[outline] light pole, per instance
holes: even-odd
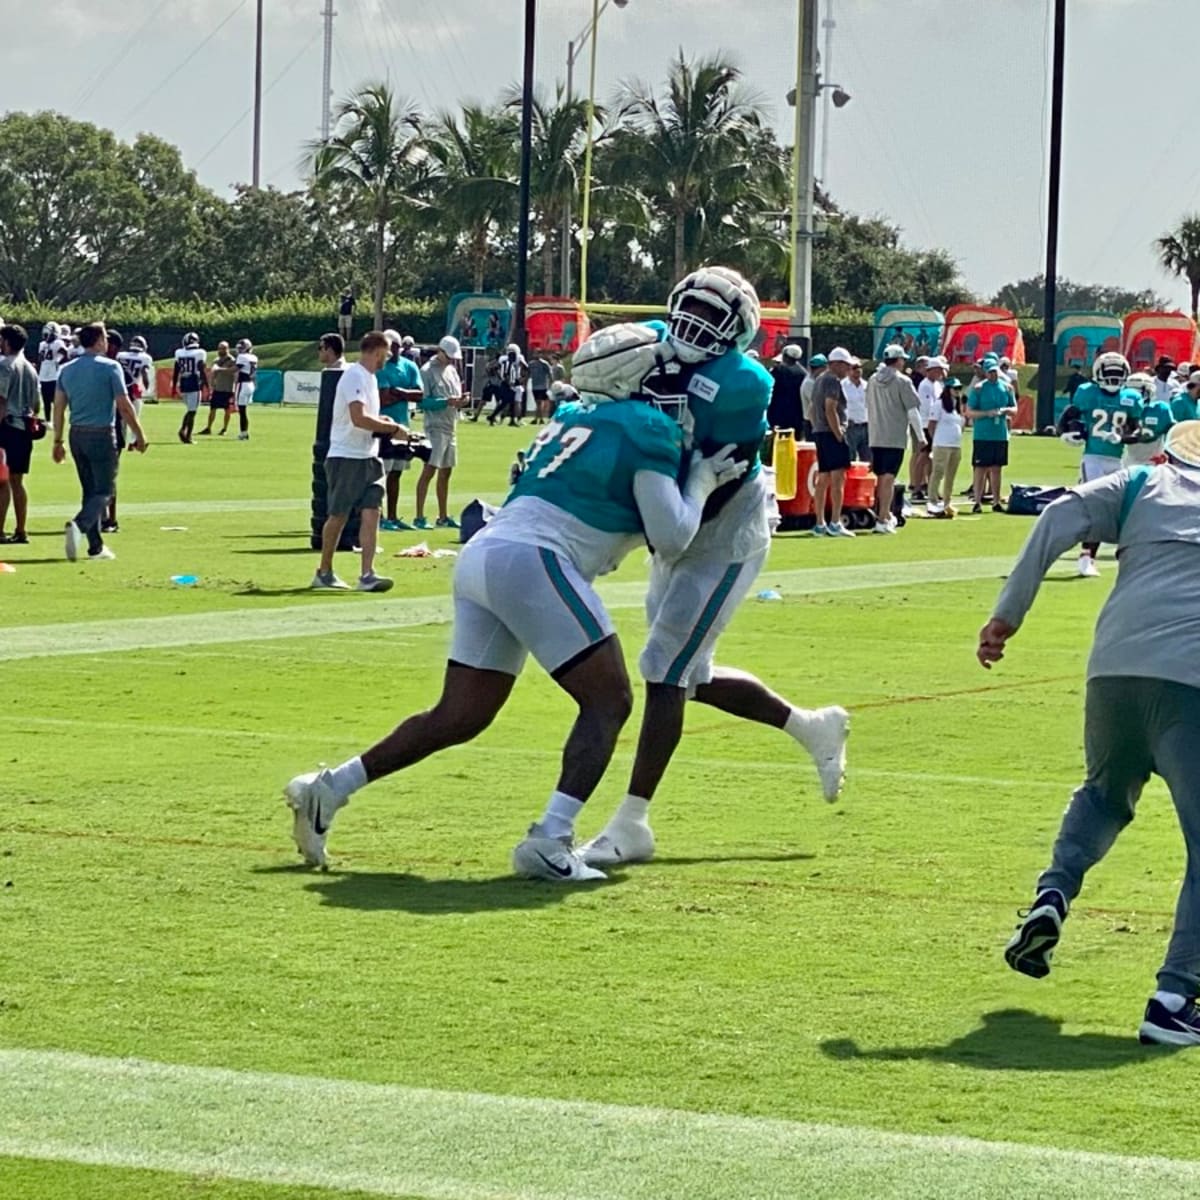
[[[526,313],[526,295],[528,283],[528,264],[530,233],[530,201],[532,158],[532,124],[534,89],[534,60],[536,17],[536,0],[525,0],[524,45],[520,149],[519,212],[515,308],[513,321],[514,339],[524,352],[527,348]]]
[[[795,109],[793,179],[791,215],[793,240],[790,287],[791,317],[788,335],[808,349],[811,338],[812,248],[815,152],[817,79],[817,0],[799,0],[797,48],[797,83],[789,98]]]
[[[1043,337],[1039,351],[1038,382],[1035,428],[1040,431],[1053,422],[1057,364],[1054,331],[1056,316],[1056,283],[1059,233],[1063,111],[1065,74],[1066,0],[1055,0],[1054,38],[1052,68],[1052,102],[1049,156],[1049,176]]]
[[[260,185],[262,110],[263,44],[263,0],[257,0],[256,11],[255,67],[253,113],[252,185],[253,189],[258,189]]]
[[[628,5],[629,0],[603,0],[602,4],[594,5],[593,16],[581,32],[567,43],[566,76],[566,101],[570,102],[574,96],[574,67],[587,41],[592,41],[594,59],[596,26],[600,16],[612,4],[622,9]],[[572,197],[568,197],[565,206],[562,236],[561,290],[564,297],[571,296],[571,252],[573,209]],[[589,95],[591,110],[594,114],[594,65]],[[591,127],[589,117],[589,139]]]
[[[326,143],[330,140],[332,121],[331,110],[332,88],[333,19],[337,14],[333,7],[333,0],[325,0],[325,6],[321,13],[323,20],[323,54],[322,77],[321,130],[321,141]]]
[[[820,181],[823,191],[828,192],[829,128],[832,95],[827,93],[824,99],[822,115],[821,158]],[[833,0],[825,0],[826,15],[822,23],[825,34],[824,56],[821,65],[822,74],[827,77],[832,71],[832,52],[833,32],[836,27],[836,23],[833,18]]]

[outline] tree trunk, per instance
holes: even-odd
[[[381,215],[376,221],[375,242],[376,275],[374,291],[374,330],[383,330],[384,302],[386,283],[386,258],[385,251],[386,219]]]
[[[686,274],[685,257],[685,230],[686,214],[682,211],[678,211],[675,216],[674,247],[674,279],[677,283]]]
[[[1189,277],[1189,281],[1191,293],[1191,316],[1194,321],[1198,319],[1198,305],[1200,305],[1200,274]]]
[[[473,281],[474,291],[478,293],[483,291],[487,254],[487,238],[488,230],[486,225],[482,225],[476,229],[474,238],[473,255],[474,272]]]
[[[554,284],[554,264],[553,231],[552,223],[548,221],[543,229],[542,270],[543,295],[553,296],[557,293]]]

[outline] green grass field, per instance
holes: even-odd
[[[654,810],[660,858],[591,889],[565,890],[510,879],[507,854],[544,804],[571,709],[551,683],[530,670],[501,718],[478,742],[362,792],[337,820],[328,874],[297,868],[280,788],[292,774],[351,754],[434,696],[440,682],[453,560],[394,558],[421,535],[385,535],[380,570],[398,581],[388,597],[307,593],[315,556],[307,549],[310,412],[253,410],[253,441],[173,442],[177,405],[147,409],[152,449],[123,463],[115,563],[62,562],[61,524],[77,499],[73,472],[40,449],[30,479],[33,544],[3,549],[15,572],[0,574],[7,763],[0,807],[0,1197],[281,1198],[380,1195],[465,1200],[866,1197],[1141,1197],[1200,1184],[1189,1055],[1142,1050],[1133,1036],[1169,929],[1184,854],[1165,791],[1153,783],[1140,814],[1073,910],[1052,976],[1039,984],[1008,972],[1000,953],[1079,775],[1082,680],[1092,623],[1112,580],[1078,581],[1060,564],[1005,663],[987,675],[973,661],[974,636],[1030,523],[1007,515],[911,522],[897,537],[838,542],[779,536],[761,585],[781,591],[782,603],[746,603],[722,644],[721,660],[755,671],[799,703],[843,703],[854,712],[849,783],[839,805],[822,803],[811,766],[780,735],[697,708]],[[501,496],[509,462],[530,431],[464,427],[455,500]],[[631,664],[640,645],[642,558],[635,555],[606,587]],[[1056,441],[1016,441],[1012,482],[1070,479],[1078,456]],[[638,714],[580,830],[594,832],[623,794]]]

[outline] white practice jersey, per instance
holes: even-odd
[[[84,348],[80,345],[73,345],[69,347],[67,355],[69,362],[82,357],[85,353]]]
[[[143,388],[147,387],[153,371],[153,360],[146,351],[120,351],[117,356],[117,360],[134,381]]]
[[[44,340],[39,344],[38,353],[38,368],[39,382],[55,382],[58,377],[60,367],[65,360],[67,349],[66,345],[59,337],[48,341]]]
[[[258,363],[258,356],[252,353],[241,353],[236,357],[237,381],[241,383],[254,382]]]
[[[202,387],[201,369],[206,365],[207,358],[206,353],[202,348],[189,348],[175,351],[175,366],[178,373],[178,389],[183,392],[193,392],[200,391]]]

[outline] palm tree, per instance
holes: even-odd
[[[618,182],[638,186],[657,209],[669,217],[675,279],[696,262],[706,224],[721,219],[720,208],[749,187],[758,172],[754,152],[765,124],[761,102],[743,88],[741,70],[718,55],[689,62],[681,53],[670,65],[665,95],[661,99],[652,88],[635,80],[623,86],[618,109],[622,123],[614,132],[613,168]]]
[[[335,111],[335,130],[329,141],[310,143],[308,148],[314,191],[327,202],[340,203],[371,224],[375,272],[374,303],[375,328],[381,328],[389,264],[389,229],[405,209],[425,205],[422,196],[429,168],[421,114],[413,103],[396,95],[388,83],[378,82],[365,85],[340,102]]]
[[[534,224],[541,238],[542,286],[546,294],[554,294],[554,248],[563,214],[569,201],[578,194],[587,129],[587,103],[585,99],[565,100],[560,91],[552,104],[535,96],[532,119],[532,154],[530,187]],[[510,109],[519,110],[522,96],[514,88],[508,101]],[[602,115],[597,108],[597,120]]]
[[[438,164],[439,226],[464,231],[473,272],[474,291],[482,291],[486,266],[495,229],[515,221],[518,189],[515,177],[520,126],[511,111],[465,104],[460,113],[441,112],[430,134],[429,151]]]
[[[1200,214],[1187,214],[1180,221],[1179,225],[1173,230],[1155,240],[1154,247],[1158,255],[1160,265],[1169,273],[1178,277],[1187,277],[1191,293],[1191,313],[1193,320],[1197,320],[1200,301]]]

